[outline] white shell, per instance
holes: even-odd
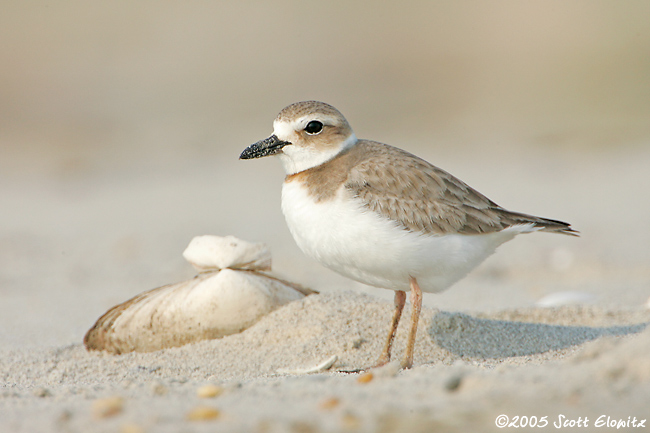
[[[284,374],[305,375],[309,374],[320,373],[329,370],[334,364],[338,359],[338,355],[334,355],[329,358],[323,361],[319,364],[315,366],[306,368],[288,369],[279,369],[277,373]]]
[[[135,351],[146,352],[179,346],[204,339],[212,339],[240,332],[253,324],[266,314],[287,303],[315,292],[257,271],[247,270],[223,269],[201,274],[190,280],[157,288],[143,293],[111,309],[100,318],[84,337],[84,344],[90,350],[103,350],[116,354]],[[195,238],[188,249],[193,260],[197,260],[205,270],[207,264],[227,266],[242,265],[267,268],[264,262],[270,264],[270,254],[264,244],[252,244],[233,237],[223,238],[202,236]],[[214,253],[212,259],[207,252],[211,249]],[[226,245],[222,251],[218,245]]]
[[[194,266],[199,272],[229,268],[234,269],[259,270],[271,270],[271,254],[268,247],[262,243],[251,243],[232,236],[221,237],[210,235],[194,237],[183,253],[184,258]]]
[[[577,304],[589,304],[594,302],[596,298],[594,295],[584,292],[563,291],[565,292],[557,292],[549,294],[545,296],[536,302],[536,305],[542,307],[556,307]]]

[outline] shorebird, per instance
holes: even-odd
[[[520,234],[541,231],[571,235],[579,234],[568,223],[507,210],[445,171],[412,154],[392,146],[373,141],[358,139],[344,116],[335,108],[323,102],[305,101],[289,105],[280,112],[274,122],[272,135],[247,147],[240,155],[241,160],[275,155],[279,157],[286,173],[282,191],[282,209],[291,233],[302,251],[325,266],[347,277],[368,285],[395,291],[395,308],[386,342],[376,365],[381,366],[390,361],[393,342],[409,289],[412,306],[411,325],[402,368],[412,368],[415,339],[422,302],[422,292],[440,293],[462,278],[494,252],[498,246]]]

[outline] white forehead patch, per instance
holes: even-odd
[[[279,121],[277,120],[273,122],[274,130],[274,134],[282,141],[289,141],[295,131],[294,122]]]

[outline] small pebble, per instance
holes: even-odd
[[[124,403],[124,401],[120,396],[110,397],[96,400],[93,402],[92,409],[93,413],[96,418],[106,418],[114,416],[122,412]]]
[[[206,385],[202,386],[197,389],[197,396],[201,398],[213,398],[223,393],[223,389],[219,386],[211,384]]]
[[[41,397],[42,398],[46,397],[51,396],[51,392],[48,389],[44,388],[35,388],[33,391],[33,395],[37,397]]]
[[[153,395],[155,395],[159,396],[166,395],[168,391],[167,387],[160,382],[156,381],[152,381],[149,386],[151,391]]]
[[[193,409],[187,414],[186,419],[190,421],[204,421],[216,419],[220,416],[220,412],[216,409],[211,407],[204,406],[200,406]]]
[[[372,372],[366,372],[362,374],[357,378],[357,382],[361,384],[365,384],[368,383],[373,380],[374,376]]]
[[[457,390],[460,386],[462,382],[462,376],[458,375],[453,375],[446,380],[444,384],[444,388],[448,391],[452,392]]]
[[[321,409],[326,410],[330,410],[340,405],[340,401],[339,399],[335,397],[331,397],[322,401],[319,406]]]
[[[346,342],[346,348],[349,349],[359,349],[364,342],[366,341],[362,339],[363,338],[356,336],[358,337],[352,338]]]

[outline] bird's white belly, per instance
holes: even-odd
[[[422,290],[428,292],[440,292],[463,277],[492,253],[502,243],[513,238],[520,230],[513,228],[496,233],[480,235],[469,235],[451,234],[436,236],[415,233],[404,229],[396,223],[365,208],[355,199],[347,195],[342,187],[335,198],[316,203],[300,182],[285,182],[282,193],[282,209],[293,237],[303,252],[327,267],[343,275],[368,285],[395,290],[409,290],[409,276],[416,278]]]

